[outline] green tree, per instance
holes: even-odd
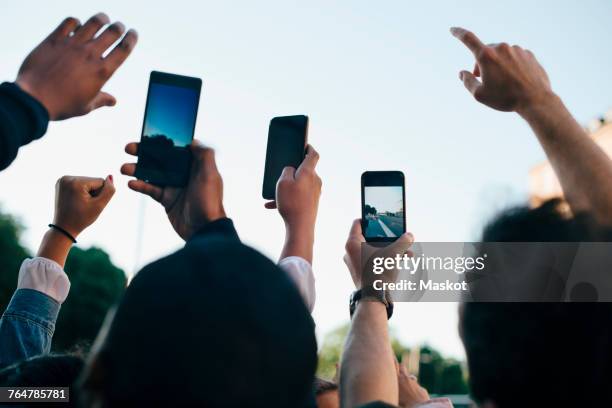
[[[319,354],[318,366],[317,371],[317,376],[327,379],[333,379],[336,369],[336,365],[340,360],[344,344],[350,328],[350,323],[346,323],[341,326],[328,333],[324,338]],[[397,359],[401,361],[402,356],[410,350],[406,347],[391,333],[391,345]]]
[[[75,246],[70,252],[65,268],[71,282],[70,294],[64,303],[56,327],[56,333],[53,340],[53,348],[58,351],[68,349],[76,345],[89,345],[95,338],[110,308],[117,303],[125,288],[127,282],[125,273],[114,265],[106,252],[94,246],[85,250]]]
[[[20,244],[20,238],[23,228],[20,222],[14,217],[6,213],[0,212],[0,314],[4,311],[16,287],[19,268],[22,261],[30,255],[28,251]]]
[[[418,382],[432,394],[467,394],[468,390],[463,367],[460,362],[442,357],[440,353],[431,347],[425,345],[420,349]],[[319,353],[317,376],[327,379],[333,379],[336,369],[336,365],[340,360],[344,344],[351,324],[347,323],[326,334]],[[402,344],[400,340],[394,335],[391,328],[390,338],[393,351],[397,359],[401,361],[403,356],[410,352],[409,348]]]
[[[57,351],[69,349],[77,345],[89,345],[96,336],[109,308],[118,301],[126,285],[126,274],[112,263],[107,253],[101,249],[93,247],[88,250],[73,246],[64,269],[72,282],[69,296],[62,306],[53,340],[53,349]],[[20,238],[23,228],[16,218],[0,211],[0,314],[4,311],[16,287],[19,269],[22,261],[32,254],[20,244]]]

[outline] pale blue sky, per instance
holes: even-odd
[[[403,204],[402,195],[402,187],[396,186],[372,186],[364,188],[364,196],[365,204],[375,207],[378,213],[387,212],[396,212],[401,210]]]
[[[515,114],[496,113],[474,102],[457,78],[459,70],[472,67],[472,55],[448,33],[449,26],[458,25],[472,29],[486,42],[508,41],[532,49],[549,73],[554,87],[582,123],[612,107],[611,1],[506,1],[423,2],[319,1],[154,2],[109,0],[102,2],[57,0],[53,1],[4,2],[0,19],[1,78],[13,80],[22,59],[66,14],[84,19],[101,9],[139,31],[140,42],[130,59],[105,88],[118,98],[118,106],[80,118],[51,125],[47,137],[22,150],[16,163],[0,175],[0,204],[21,217],[27,227],[26,244],[34,249],[52,216],[54,181],[63,174],[116,175],[117,195],[96,225],[82,235],[81,243],[100,245],[111,253],[114,262],[129,271],[180,246],[158,205],[143,201],[125,186],[127,179],[119,175],[118,168],[127,158],[122,145],[140,137],[148,74],[152,69],[201,77],[203,85],[196,137],[216,148],[219,167],[224,177],[226,210],[234,218],[243,240],[275,258],[283,242],[283,225],[277,214],[265,210],[260,196],[268,125],[272,116],[306,114],[310,117],[309,140],[322,154],[318,168],[323,184],[314,261],[318,294],[314,315],[320,336],[348,319],[347,303],[352,284],[342,260],[344,243],[352,219],[360,215],[360,176],[363,171],[395,169],[405,172],[407,228],[421,241],[460,241],[476,239],[483,221],[506,203],[525,200],[528,168],[545,157],[527,127]],[[449,355],[463,356],[456,330],[456,304],[411,304],[398,306],[392,323],[400,337],[410,345],[426,341]],[[136,244],[140,209],[145,209],[143,241],[140,251]]]

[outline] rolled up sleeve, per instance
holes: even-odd
[[[313,311],[316,299],[315,282],[314,276],[311,264],[303,258],[295,256],[290,256],[280,260],[278,265],[287,273],[296,286],[310,312]]]
[[[49,353],[55,326],[62,302],[66,299],[70,288],[70,283],[66,274],[58,264],[48,259],[38,257],[31,259],[26,259],[21,266],[18,279],[18,286],[0,320],[0,368],[34,356]]]

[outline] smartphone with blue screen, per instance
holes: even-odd
[[[197,78],[153,71],[150,75],[144,118],[140,142],[138,149],[138,159],[135,176],[139,179],[160,186],[183,186],[187,184],[191,165],[191,153],[189,146],[193,140],[201,90],[202,80]]]

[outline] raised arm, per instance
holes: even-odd
[[[353,407],[373,401],[380,401],[394,405],[398,405],[398,386],[396,366],[396,360],[391,347],[388,330],[388,314],[386,304],[381,300],[387,296],[383,293],[377,294],[371,289],[361,292],[362,297],[356,304],[348,336],[346,341],[342,358],[340,378],[341,403],[342,407]],[[362,232],[360,220],[354,220],[346,245],[346,253],[344,260],[350,272],[354,283],[359,292],[371,284],[361,263],[361,257],[362,245],[365,241]],[[404,234],[393,244],[384,250],[389,256],[392,252],[401,253],[407,253],[413,241],[412,234]]]
[[[265,207],[271,209],[277,208],[285,224],[285,241],[280,255],[279,266],[284,269],[296,285],[309,309],[312,313],[315,301],[315,287],[312,266],[315,226],[322,183],[315,170],[320,156],[312,146],[308,146],[305,159],[298,168],[286,167],[279,178],[276,189],[276,201],[266,202]]]
[[[15,158],[19,148],[43,136],[46,131],[49,120],[60,120],[82,115],[103,106],[112,106],[117,102],[112,95],[101,91],[102,87],[129,55],[137,41],[137,34],[130,29],[116,47],[111,50],[105,58],[101,56],[118,40],[125,34],[125,28],[122,23],[116,22],[108,26],[99,36],[95,35],[111,21],[104,13],[93,15],[83,26],[77,19],[71,17],[67,18],[27,56],[19,70],[16,82],[0,84],[0,170],[7,168]]]
[[[57,181],[56,187],[55,214],[52,227],[44,234],[37,256],[22,263],[18,277],[17,289],[0,320],[0,368],[24,359],[49,352],[57,318],[62,304],[68,295],[70,282],[63,268],[74,239],[86,228],[94,222],[111,199],[115,191],[111,175],[105,179],[95,178],[66,176]]]
[[[552,91],[547,74],[530,51],[515,45],[511,46],[505,43],[490,45],[484,45],[474,33],[461,28],[452,28],[451,32],[472,51],[476,60],[474,72],[460,71],[460,78],[476,100],[494,109],[502,111],[515,111],[528,122],[539,140],[559,179],[566,198],[574,212],[589,211],[602,223],[612,223],[612,163],[606,154],[586,133],[563,104],[562,100]]]

